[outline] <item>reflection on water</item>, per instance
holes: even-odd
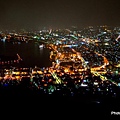
[[[5,55],[10,56],[10,55],[12,56],[17,54],[18,53],[21,57],[23,60],[23,66],[26,67],[32,67],[36,66],[41,67],[47,67],[51,66],[51,63],[49,59],[49,49],[45,48],[41,49],[39,48],[38,44],[37,44],[33,42],[28,43],[16,44],[8,43],[0,42],[0,55]]]

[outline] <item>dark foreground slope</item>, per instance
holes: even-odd
[[[34,112],[38,112],[38,113],[43,115],[44,113],[45,115],[52,114],[50,115],[57,114],[61,116],[72,117],[72,116],[76,117],[80,117],[82,116],[87,117],[87,115],[94,117],[95,117],[96,114],[98,117],[105,116],[111,116],[111,111],[120,111],[120,99],[119,97],[115,98],[106,97],[102,98],[90,96],[89,97],[87,96],[82,95],[78,97],[79,96],[74,97],[66,96],[60,96],[59,94],[55,94],[51,95],[41,93],[36,90],[31,89],[24,86],[14,86],[10,87],[1,87],[0,90],[1,106],[11,106],[8,108],[12,108],[11,107],[17,110],[18,109],[29,111],[30,110]]]

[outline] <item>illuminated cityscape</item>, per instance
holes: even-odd
[[[30,100],[35,99],[39,101],[37,104],[50,105],[52,106],[46,110],[52,111],[53,105],[56,105],[58,109],[62,105],[66,115],[65,107],[69,106],[71,112],[76,110],[80,116],[82,113],[93,112],[99,113],[99,115],[106,114],[112,115],[119,114],[120,110],[119,108],[120,104],[120,27],[119,2],[118,0],[100,1],[92,0],[91,2],[86,0],[82,1],[73,0],[75,1],[61,0],[62,1],[33,0],[30,1],[24,0],[19,1],[15,0],[10,1],[2,0],[0,2],[1,5],[0,10],[1,17],[0,22],[0,97],[3,98],[9,97],[23,98],[27,98]],[[40,103],[44,98],[46,100]],[[94,112],[92,110],[93,107]]]
[[[87,100],[96,103],[101,103],[104,99],[108,99],[112,100],[119,98],[120,94],[120,62],[120,50],[119,46],[120,42],[120,28],[116,27],[100,26],[95,28],[90,26],[82,30],[78,30],[62,29],[54,30],[50,29],[33,32],[28,32],[22,33],[12,32],[14,33],[9,32],[7,33],[1,32],[0,36],[1,42],[0,40],[1,46],[13,46],[10,48],[17,46],[29,45],[34,44],[39,51],[40,52],[48,48],[50,65],[45,67],[44,66],[40,67],[39,64],[35,63],[37,65],[27,67],[24,65],[28,64],[23,62],[26,60],[21,57],[23,53],[16,53],[15,57],[1,56],[0,63],[1,68],[0,79],[0,90],[9,89],[2,95],[16,95],[20,96],[25,95],[31,96],[32,94],[40,96],[68,97],[90,99],[92,100]],[[26,52],[25,56],[27,55],[27,51],[23,51]],[[34,57],[33,61],[29,60],[34,63]]]

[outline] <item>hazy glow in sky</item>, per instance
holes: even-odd
[[[8,0],[0,0],[0,6],[1,4],[0,11],[0,28],[7,29],[20,29],[24,28],[29,29],[39,29],[44,27],[57,28],[62,28],[71,26],[75,26],[82,27],[92,25],[116,25],[120,25],[120,18],[119,9],[120,1],[118,0],[71,0],[73,1],[67,0]]]

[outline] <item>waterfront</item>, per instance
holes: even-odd
[[[21,57],[23,60],[22,65],[25,67],[32,67],[36,66],[41,67],[47,67],[51,66],[51,61],[49,59],[49,49],[47,48],[40,49],[37,43],[31,42],[27,43],[15,44],[10,43],[0,42],[0,55],[13,56],[17,54],[18,53]]]

